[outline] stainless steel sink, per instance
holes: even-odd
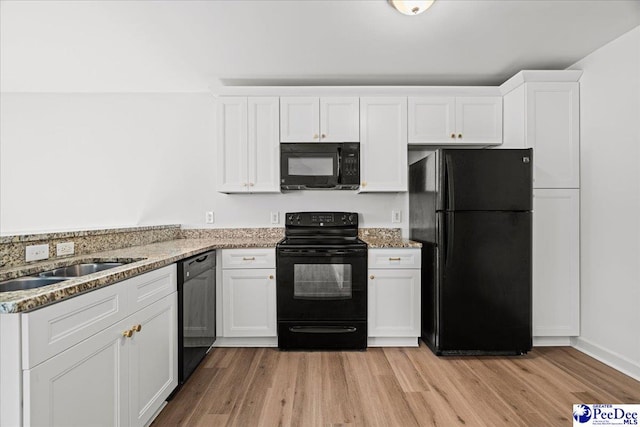
[[[0,282],[0,292],[18,291],[31,289],[49,285],[57,283],[68,279],[60,277],[37,277],[29,276],[27,277],[22,277],[2,282]]]
[[[94,263],[84,263],[67,266],[44,272],[38,274],[39,277],[71,278],[82,276],[106,270],[124,265],[124,263],[118,262],[98,262]]]

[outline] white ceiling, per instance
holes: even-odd
[[[378,85],[497,85],[522,69],[563,69],[600,47],[640,24],[640,1],[590,0],[437,0],[432,8],[421,15],[410,17],[396,12],[385,0],[322,0],[114,1],[3,1],[0,6],[0,76],[3,91],[108,91],[205,91],[220,85],[318,85]]]

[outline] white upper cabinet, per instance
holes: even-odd
[[[462,145],[477,144],[488,145],[502,143],[502,97],[409,97],[408,136],[409,143],[420,144],[449,145],[453,143]]]
[[[534,188],[579,188],[579,87],[577,82],[526,82],[508,92],[504,98],[504,143],[500,148],[533,148]]]
[[[280,128],[281,142],[318,142],[320,137],[319,106],[319,98],[315,97],[280,97]]]
[[[327,98],[320,98],[320,127],[321,133],[320,137],[322,142],[359,142],[359,98],[355,97],[329,97]]]
[[[573,82],[565,83],[548,83],[526,83],[526,146],[534,149],[534,188],[579,188],[579,92],[578,83]]]
[[[440,142],[450,142],[453,134],[455,134],[455,97],[408,97],[408,122],[409,126],[408,133],[408,137],[409,143]]]
[[[280,142],[359,142],[359,101],[357,97],[280,97]]]
[[[217,191],[227,193],[258,192],[280,192],[279,177],[279,139],[278,135],[279,113],[277,97],[220,97],[218,104],[217,112],[218,136],[218,152]]]
[[[246,191],[246,184],[248,180],[247,173],[247,97],[230,97],[228,98],[220,98],[217,107],[217,123],[218,143],[217,152],[218,156],[217,169],[217,190],[221,192],[233,192]]]
[[[360,98],[361,172],[361,184],[359,192],[398,192],[407,191],[408,187],[407,167],[408,161],[407,132],[407,97],[366,97]]]

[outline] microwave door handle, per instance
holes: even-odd
[[[342,182],[342,147],[338,147],[337,150],[337,169],[336,173],[337,177],[337,182],[340,183]]]

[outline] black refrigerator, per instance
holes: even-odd
[[[483,354],[524,354],[532,348],[532,149],[440,149],[409,166],[410,239],[422,242],[422,338],[436,355]]]

